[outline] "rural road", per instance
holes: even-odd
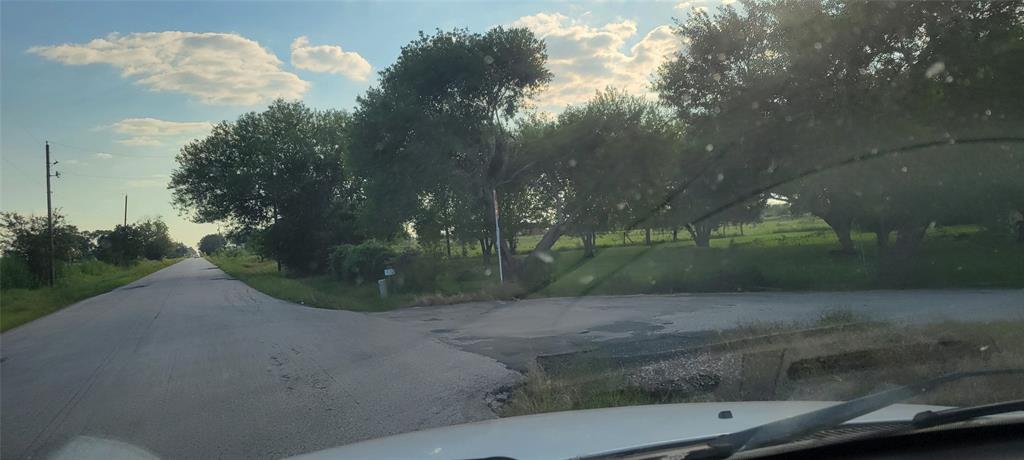
[[[478,303],[405,309],[371,315],[305,307],[268,297],[231,278],[203,259],[189,259],[107,294],[95,297],[0,335],[0,416],[0,455],[4,458],[41,458],[80,435],[115,440],[143,448],[161,458],[277,458],[389,434],[494,417],[483,399],[488,392],[516,381],[519,375],[505,366],[520,370],[536,355],[585,349],[596,344],[624,343],[639,338],[684,336],[756,321],[811,321],[830,309],[844,308],[872,318],[901,321],[1024,319],[1024,290],[882,291],[836,293],[765,293],[598,297]]]
[[[696,346],[715,336],[706,332],[762,322],[812,324],[825,313],[833,311],[848,311],[864,319],[903,323],[958,321],[1024,320],[1024,289],[1012,290],[894,290],[831,292],[776,292],[614,296],[536,299],[515,302],[499,301],[465,303],[456,305],[409,308],[374,314],[379,317],[405,323],[456,347],[495,358],[515,369],[525,370],[536,355],[564,353],[594,348],[621,349],[626,353],[644,353],[643,347]]]
[[[98,296],[0,335],[0,389],[0,454],[4,459],[43,458],[78,435],[112,439],[140,447],[161,458],[278,458],[383,435],[494,417],[483,400],[486,392],[515,381],[517,375],[490,358],[458,350],[403,324],[357,313],[309,308],[270,298],[229,277],[204,259],[189,259],[107,294]]]

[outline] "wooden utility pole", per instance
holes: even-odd
[[[123,226],[127,227],[127,212],[128,196],[126,193],[124,203],[124,215]]]
[[[55,250],[53,228],[52,198],[51,185],[51,165],[56,164],[50,162],[50,150],[48,140],[45,144],[46,178],[46,191],[47,199],[49,251],[48,250],[49,270],[48,284],[51,288],[54,284],[55,280]]]

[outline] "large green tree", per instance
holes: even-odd
[[[233,122],[223,122],[215,126],[210,136],[185,145],[176,158],[178,165],[172,174],[170,184],[176,207],[190,214],[195,222],[225,222],[247,233],[259,232],[265,253],[292,270],[302,273],[318,272],[326,268],[328,248],[333,244],[354,242],[361,237],[354,218],[361,201],[360,185],[344,166],[350,117],[343,112],[331,110],[313,110],[301,103],[277,100],[262,112],[246,113]]]
[[[714,169],[746,174],[746,184],[731,187],[741,198],[772,185],[799,209],[816,213],[833,227],[845,252],[853,249],[849,231],[855,224],[873,230],[896,259],[908,258],[932,222],[976,220],[1009,207],[1015,190],[998,171],[1020,171],[1019,145],[1002,140],[1019,134],[1021,114],[1019,85],[1013,83],[1022,72],[1022,5],[1018,2],[744,2],[741,8],[723,8],[712,15],[699,14],[677,25],[677,34],[689,46],[661,69],[657,86],[664,101],[674,107],[692,134],[704,139],[719,152],[708,164]],[[888,246],[888,234],[896,231],[896,245]]]
[[[199,252],[203,255],[212,255],[227,245],[227,239],[222,234],[207,234],[201,238],[198,244]]]
[[[527,29],[496,27],[482,34],[458,30],[425,35],[402,48],[398,61],[380,73],[380,83],[359,99],[353,122],[351,157],[361,176],[366,178],[365,188],[368,201],[364,216],[368,226],[381,236],[390,236],[400,232],[405,224],[427,214],[441,216],[448,231],[464,235],[485,234],[487,216],[493,216],[492,191],[502,194],[519,172],[510,126],[530,96],[545,85],[552,76],[545,67],[546,58],[545,45]]]
[[[531,126],[524,134],[536,173],[536,188],[556,198],[554,205],[555,223],[541,241],[540,250],[549,250],[562,232],[574,234],[581,238],[586,256],[594,255],[596,233],[621,228],[649,228],[656,224],[678,156],[679,132],[677,125],[653,102],[612,89],[597,93],[587,104],[568,107],[551,126]]]

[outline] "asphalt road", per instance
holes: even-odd
[[[696,346],[714,338],[708,332],[761,322],[811,324],[829,311],[847,311],[865,319],[902,323],[961,321],[1024,320],[1024,290],[890,290],[835,292],[773,292],[616,296],[534,299],[515,302],[497,301],[468,303],[448,306],[410,308],[375,314],[380,317],[405,323],[462,349],[492,357],[516,369],[526,369],[535,356],[600,348],[620,350],[624,353],[644,353],[643,347]]]
[[[88,300],[0,335],[0,455],[4,458],[42,458],[78,436],[112,439],[140,447],[162,458],[278,458],[383,435],[494,417],[484,402],[485,392],[514,381],[518,376],[493,359],[461,351],[405,324],[357,313],[309,308],[270,298],[231,278],[205,260],[191,258],[117,290]]]
[[[869,318],[908,322],[1024,319],[1024,290],[959,290],[710,294],[598,297],[478,303],[405,309],[371,315],[306,307],[268,297],[231,278],[203,259],[191,259],[3,334],[0,339],[0,458],[43,458],[70,440],[109,439],[141,447],[162,458],[277,458],[391,434],[494,417],[484,401],[486,394],[519,379],[513,369],[524,369],[534,356],[610,346],[618,350],[665,346],[712,335],[706,331],[761,321],[812,321],[828,310],[846,309]]]

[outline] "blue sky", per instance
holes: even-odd
[[[62,177],[54,181],[54,204],[71,222],[84,229],[110,228],[121,221],[124,195],[129,195],[129,220],[160,216],[168,222],[173,238],[194,246],[202,235],[218,230],[215,224],[193,224],[171,207],[166,178],[174,166],[173,157],[183,143],[206,132],[209,124],[264,107],[273,97],[300,98],[312,107],[351,109],[357,96],[375,83],[376,72],[394,62],[402,46],[417,37],[418,32],[461,27],[480,32],[496,25],[519,25],[531,28],[548,43],[550,64],[556,80],[534,103],[539,109],[556,111],[568,103],[582,102],[596,90],[609,85],[644,93],[651,71],[682,44],[668,29],[673,17],[685,17],[695,7],[715,7],[717,0],[690,2],[382,2],[308,3],[232,2],[0,3],[0,158],[0,207],[6,211],[45,214],[43,142],[48,139]]]

